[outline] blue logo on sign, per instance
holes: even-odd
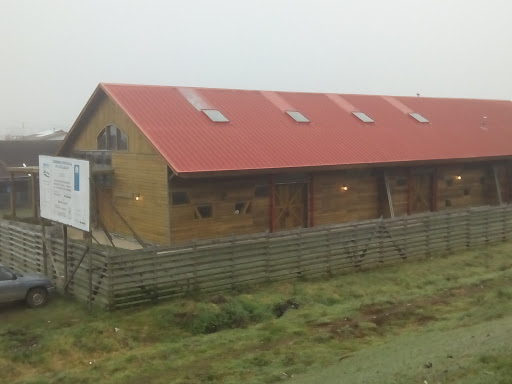
[[[75,191],[79,191],[80,190],[79,187],[79,165],[75,165],[74,168],[74,189]]]

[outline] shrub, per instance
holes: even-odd
[[[218,305],[210,305],[199,307],[199,311],[186,321],[185,328],[190,332],[194,334],[210,334],[225,329],[243,328],[252,323],[260,322],[266,318],[270,317],[270,312],[267,308],[256,303],[243,298],[238,298],[224,304]]]

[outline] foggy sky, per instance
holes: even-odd
[[[512,2],[508,0],[309,0],[212,0],[154,1],[72,0],[0,0],[0,137],[7,133],[27,134],[52,128],[69,129],[98,83],[104,82],[276,90],[401,95],[415,95],[418,91],[422,96],[512,99]]]

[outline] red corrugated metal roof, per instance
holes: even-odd
[[[326,94],[275,92],[276,98],[258,91],[194,88],[184,92],[177,87],[109,84],[100,84],[101,88],[125,111],[160,152],[178,174],[208,172],[328,166],[506,156],[512,155],[512,101],[410,97],[394,97],[392,101],[380,96],[358,95],[340,95],[346,103],[371,117],[375,123],[364,123]],[[229,119],[229,123],[213,123],[197,106],[201,103],[219,111]],[[309,119],[311,123],[297,123],[283,111],[283,105],[291,106]],[[429,123],[420,123],[404,112],[409,109],[429,119]],[[201,100],[194,105],[183,95],[191,93]]]

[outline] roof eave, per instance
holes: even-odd
[[[224,170],[187,171],[175,172],[176,176],[189,179],[198,178],[253,175],[266,175],[288,173],[306,173],[341,170],[379,168],[401,167],[422,166],[432,166],[446,164],[468,163],[482,161],[495,161],[512,160],[512,155],[498,155],[500,156],[484,157],[461,158],[422,160],[400,161],[394,161],[375,163],[365,163],[343,164],[315,166],[252,169]]]

